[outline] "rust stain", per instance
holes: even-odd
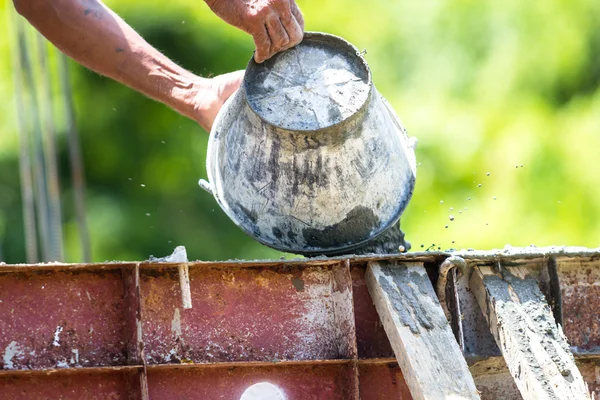
[[[358,356],[361,359],[376,358],[393,358],[394,354],[384,329],[368,291],[364,280],[366,265],[354,265],[351,270],[354,299],[353,298],[356,329],[356,333]]]
[[[360,400],[413,400],[410,392],[400,369],[396,363],[382,364],[359,365],[360,393]]]
[[[600,262],[584,260],[561,261],[558,266],[558,271],[562,295],[563,328],[570,344],[579,352],[600,352],[600,320],[598,316],[600,308]]]
[[[334,313],[339,309],[339,314],[347,313],[347,321],[351,318],[351,310],[343,310],[336,306],[337,298],[333,295],[333,278],[331,268],[312,267],[307,269],[289,268],[267,273],[260,269],[236,268],[229,269],[226,274],[220,269],[191,270],[191,290],[195,308],[187,310],[180,310],[181,334],[174,334],[171,328],[175,309],[178,305],[178,298],[173,288],[176,281],[175,276],[147,277],[142,270],[141,285],[146,360],[149,364],[191,362],[198,363],[240,361],[263,361],[352,358],[349,345],[339,345],[350,340],[338,328],[341,316]],[[290,283],[297,275],[303,282],[302,290]],[[269,284],[265,286],[263,279],[256,279],[256,275],[268,276]],[[160,304],[146,299],[159,298]]]

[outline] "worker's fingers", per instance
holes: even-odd
[[[300,27],[302,31],[303,33],[304,31],[304,20],[303,15],[299,8],[295,2],[294,0],[291,0],[290,4],[291,10],[292,13]]]
[[[290,40],[288,33],[284,27],[281,21],[277,15],[273,14],[273,15],[268,17],[266,24],[267,29],[271,42],[271,53],[269,54],[269,58],[276,53],[286,48]]]
[[[296,18],[292,16],[287,22],[282,22],[288,34],[289,38],[289,42],[286,47],[286,49],[294,46],[298,44],[302,41],[303,37],[303,31],[301,27]]]
[[[303,31],[295,17],[292,13],[292,5],[297,8],[296,4],[289,1],[276,1],[273,5],[274,9],[279,15],[279,19],[287,33],[289,41],[282,50],[290,48],[298,44],[302,39],[303,35]]]
[[[258,31],[253,34],[253,38],[255,43],[256,49],[255,53],[254,58],[257,63],[262,63],[271,56],[271,42],[266,26],[262,26]]]

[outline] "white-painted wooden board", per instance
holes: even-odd
[[[509,369],[524,400],[581,400],[590,399],[588,389],[577,367],[561,328],[557,326],[551,310],[535,278],[529,275],[527,268],[521,267],[503,268],[501,274],[489,267],[476,267],[471,275],[470,286],[480,307],[490,326],[491,331],[504,357]]]
[[[421,263],[399,264],[392,262],[388,263],[370,262],[366,274],[366,283],[406,381],[414,400],[471,399],[479,399],[479,395],[465,360],[442,309],[426,271]]]

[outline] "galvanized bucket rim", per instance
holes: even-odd
[[[241,88],[244,92],[244,98],[249,107],[258,118],[266,124],[281,131],[291,133],[313,134],[324,133],[332,129],[336,129],[346,124],[363,115],[363,112],[370,103],[373,90],[372,77],[371,71],[367,63],[359,49],[351,43],[341,37],[331,34],[313,31],[309,31],[304,34],[303,42],[306,40],[316,40],[327,43],[333,43],[356,55],[357,61],[367,74],[367,81],[368,93],[364,101],[358,109],[350,116],[336,123],[317,129],[290,129],[274,123],[264,118],[254,107],[252,103],[248,101],[248,87],[249,83],[247,70],[261,68],[261,65],[255,62],[252,56],[248,63]]]

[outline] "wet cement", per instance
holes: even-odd
[[[411,248],[411,244],[405,240],[405,234],[401,229],[399,220],[397,223],[393,225],[386,231],[379,236],[371,240],[362,246],[351,251],[355,255],[374,254],[395,254],[404,252],[408,252]]]
[[[494,299],[500,335],[510,335],[511,341],[516,344],[516,350],[523,355],[531,367],[530,371],[546,390],[549,398],[557,398],[555,394],[550,388],[551,384],[543,366],[531,345],[532,340],[539,340],[542,347],[565,379],[571,383],[574,379],[570,366],[575,364],[569,350],[568,343],[560,327],[556,323],[544,296],[539,288],[538,281],[531,276],[524,279],[512,275],[507,268],[502,271],[502,276],[485,276],[484,281],[487,290]],[[519,368],[515,377],[520,378],[523,371]]]
[[[448,323],[443,314],[439,310],[440,306],[428,276],[420,274],[415,271],[410,271],[407,267],[400,265],[393,266],[382,266],[381,269],[384,275],[392,278],[396,289],[391,285],[386,277],[382,276],[379,279],[379,283],[388,295],[393,306],[400,318],[401,323],[409,328],[413,334],[418,334],[425,330],[431,330],[435,328],[444,328]],[[422,297],[427,297],[432,301],[424,301]]]
[[[350,244],[357,237],[367,237],[372,229],[380,224],[380,220],[371,209],[363,206],[357,206],[351,210],[343,220],[324,229],[306,228],[302,231],[305,241],[322,248],[341,247]]]

